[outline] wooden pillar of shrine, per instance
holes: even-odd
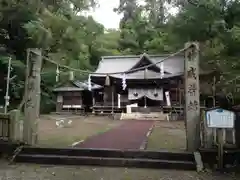
[[[113,114],[114,106],[114,99],[115,95],[114,97],[115,90],[114,86],[111,82],[110,77],[107,75],[105,82],[104,93],[104,106],[111,106],[112,108],[112,112]]]
[[[186,128],[187,146],[187,150],[190,151],[195,151],[200,145],[200,95],[199,90],[200,92],[199,81],[199,44],[195,42],[185,43],[185,47],[189,47],[185,52],[185,112]]]
[[[110,86],[105,86],[104,89],[104,106],[109,106],[110,101],[111,103],[112,91],[112,87]]]

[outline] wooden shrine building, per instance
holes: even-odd
[[[150,55],[144,54],[142,55],[120,56],[104,56],[100,61],[95,73],[89,75],[91,83],[91,91],[89,91],[89,81],[79,82],[81,81],[72,81],[54,90],[57,94],[56,112],[69,111],[91,111],[95,113],[100,112],[106,112],[110,113],[121,112],[126,112],[126,105],[135,105],[135,111],[146,111],[157,112],[174,108],[177,109],[183,109],[184,105],[184,62],[185,60],[183,55],[176,56],[169,58],[161,63],[155,64],[168,56],[169,55]],[[212,83],[215,76],[215,72],[205,72],[200,69],[200,83],[201,105],[205,107],[208,103],[212,104]],[[129,73],[121,74],[110,74],[117,72],[124,72],[127,71],[131,71]],[[123,88],[123,79],[126,79],[126,89]],[[138,69],[140,68],[149,65],[148,69]],[[194,87],[191,87],[192,94],[195,90]]]
[[[70,81],[68,82],[62,86],[54,89],[55,94],[56,92],[57,97],[56,108],[56,112],[82,112],[89,111],[93,105],[92,98],[93,97],[92,92],[88,91],[88,82],[86,81],[82,82],[78,81]],[[96,93],[100,90],[101,92],[102,86],[92,83],[91,86],[93,91]]]
[[[104,87],[103,90],[103,97],[102,102],[94,101],[93,110],[104,109],[108,109],[114,112],[119,111],[119,109],[126,110],[126,105],[137,104],[138,108],[147,109],[150,111],[161,111],[165,107],[183,107],[184,103],[184,62],[185,60],[183,55],[172,57],[160,63],[156,64],[168,56],[169,55],[152,55],[142,54],[144,55],[120,56],[106,56],[102,58],[95,72],[100,74],[91,74],[91,81]],[[201,90],[201,94],[205,94],[212,95],[212,85],[214,74],[214,72],[205,72],[200,69],[200,81],[203,83],[200,86]],[[149,64],[149,68],[132,71],[132,70],[143,67]],[[115,72],[123,72],[125,71],[131,71],[125,74],[110,74]],[[122,88],[123,79],[126,79],[126,89]],[[201,98],[202,102],[202,105],[206,105],[207,98]],[[192,93],[195,91],[194,87],[191,87]],[[106,78],[109,82],[106,86]],[[101,73],[109,74],[110,75],[102,75]],[[201,88],[202,85],[205,88]]]

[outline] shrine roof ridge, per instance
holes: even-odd
[[[144,54],[134,55],[130,55],[132,54],[127,55],[123,55],[109,56],[102,56],[102,59],[111,59],[126,58],[141,58],[142,56],[151,57],[166,57],[172,55],[168,53],[164,54],[152,54],[142,53]],[[183,52],[182,54],[181,52],[180,54],[175,56],[175,57],[184,56]]]
[[[160,62],[162,60],[166,57],[168,57],[169,56],[165,54],[163,55],[153,55],[144,54],[140,55],[132,55],[112,56],[103,56],[101,59],[95,72],[98,73],[104,73],[123,72],[128,71],[132,69],[134,67],[138,66],[139,62],[145,59],[148,59],[147,63],[151,64],[156,64],[155,68],[156,66],[159,70],[161,65],[156,63]],[[170,74],[176,74],[183,73],[184,71],[184,56],[178,56],[170,57],[170,58],[164,61],[163,60],[164,67],[164,71],[165,71]]]

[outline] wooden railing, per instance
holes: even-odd
[[[8,114],[0,114],[0,140],[9,140],[10,136],[10,115]]]
[[[22,120],[20,120],[20,111],[18,110],[13,110],[7,114],[0,113],[0,141],[9,141],[13,142],[18,141],[22,141],[23,139],[23,133],[22,124]]]

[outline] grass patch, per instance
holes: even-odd
[[[151,134],[148,139],[147,150],[154,150],[156,151],[161,149],[178,150],[185,150],[186,146],[186,135],[185,130],[181,122],[177,122],[179,124],[176,124],[176,122],[157,122],[159,123],[156,123],[154,128]]]
[[[121,121],[114,121],[104,118],[101,119],[93,117],[89,117],[85,119],[81,119],[80,117],[73,117],[75,118],[68,117],[67,119],[72,120],[72,124],[70,127],[62,128],[57,128],[55,122],[57,121],[53,119],[49,119],[45,118],[40,120],[39,125],[39,140],[38,144],[42,146],[53,147],[65,147],[70,146],[75,142],[80,141],[92,136],[103,133],[119,125]]]

